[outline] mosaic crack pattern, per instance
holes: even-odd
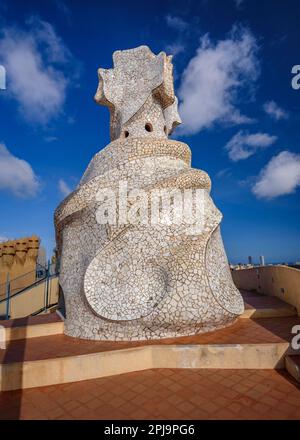
[[[171,58],[162,53],[156,56],[145,45],[135,49],[114,53],[114,69],[99,69],[99,87],[95,98],[98,103],[108,106],[111,114],[111,143],[94,156],[77,189],[61,203],[55,213],[57,243],[61,261],[60,283],[64,293],[66,309],[65,333],[73,337],[104,340],[133,340],[154,339],[196,334],[227,326],[235,320],[244,310],[242,297],[233,284],[219,228],[222,216],[210,197],[211,181],[206,172],[191,168],[191,152],[187,145],[178,141],[168,139],[168,135],[180,122],[173,86]],[[178,224],[138,224],[112,225],[98,224],[96,216],[99,205],[96,195],[102,188],[109,188],[117,192],[121,181],[126,181],[129,189],[144,189],[146,193],[154,189],[203,189],[204,224],[201,231],[191,231],[190,225],[183,221]]]

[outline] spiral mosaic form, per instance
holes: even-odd
[[[167,138],[181,121],[177,109],[177,100],[174,93],[172,59],[163,52],[155,56],[146,45],[135,49],[115,52],[113,56],[114,69],[99,69],[99,85],[95,98],[96,102],[109,108],[111,120],[110,131],[112,142],[93,157],[76,190],[66,198],[56,210],[55,216],[58,250],[61,260],[60,283],[65,297],[66,311],[65,332],[70,336],[100,340],[134,340],[153,339],[186,335],[209,331],[231,324],[244,311],[243,300],[232,280],[220,232],[221,214],[210,197],[211,180],[204,171],[191,168],[191,153],[187,144]],[[165,195],[169,196],[169,204],[164,205]]]

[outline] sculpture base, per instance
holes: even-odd
[[[144,328],[135,327],[133,332],[128,325],[128,328],[126,332],[126,327],[119,333],[117,335],[104,333],[101,332],[101,321],[99,321],[99,325],[100,329],[92,334],[85,334],[80,327],[76,328],[72,322],[70,329],[66,320],[64,330],[64,335],[78,339],[99,341],[120,342],[138,342],[157,341],[170,338],[177,338],[200,335],[224,329],[231,326],[239,319],[235,317],[221,323],[213,323],[210,325],[204,325],[200,326],[199,324],[182,326],[183,324],[171,326],[172,325],[164,326],[162,325],[152,326],[148,328],[142,327]]]

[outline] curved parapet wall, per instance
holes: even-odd
[[[233,269],[232,272],[233,279],[237,287],[240,289],[252,291],[256,291],[265,295],[271,296],[275,296],[297,308],[298,317],[300,315],[300,270],[292,267],[281,265],[270,265],[268,266],[262,266],[245,269]]]
[[[92,159],[78,187],[56,210],[55,217],[58,251],[61,257],[60,283],[64,293],[66,308],[65,332],[71,336],[94,339],[124,340],[153,339],[199,333],[230,325],[244,310],[242,297],[233,284],[219,229],[222,216],[210,197],[211,180],[204,171],[191,168],[191,153],[187,144],[168,139],[168,135],[180,122],[173,87],[171,58],[162,53],[156,56],[147,48],[143,47],[115,54],[114,59],[115,67],[106,71],[99,69],[99,86],[95,101],[109,107],[111,114],[111,130],[112,142]]]

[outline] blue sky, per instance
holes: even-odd
[[[299,19],[300,6],[298,1],[263,0],[258,2],[252,0],[150,1],[146,3],[129,0],[125,1],[27,0],[0,0],[0,62],[7,70],[7,88],[0,92],[0,219],[0,237],[12,238],[37,233],[50,254],[54,244],[53,211],[69,190],[74,189],[93,155],[109,142],[109,117],[107,109],[97,106],[93,100],[97,85],[97,68],[112,68],[112,54],[115,50],[132,48],[146,43],[155,54],[163,50],[174,55],[176,91],[180,99],[179,109],[184,123],[177,131],[176,138],[189,144],[193,154],[193,165],[208,172],[212,180],[212,195],[216,204],[223,213],[222,233],[230,262],[246,261],[249,254],[257,261],[262,253],[268,262],[300,261],[299,219],[300,215],[300,139],[299,122],[300,91],[292,88],[292,67],[300,63],[299,43],[300,39]]]

